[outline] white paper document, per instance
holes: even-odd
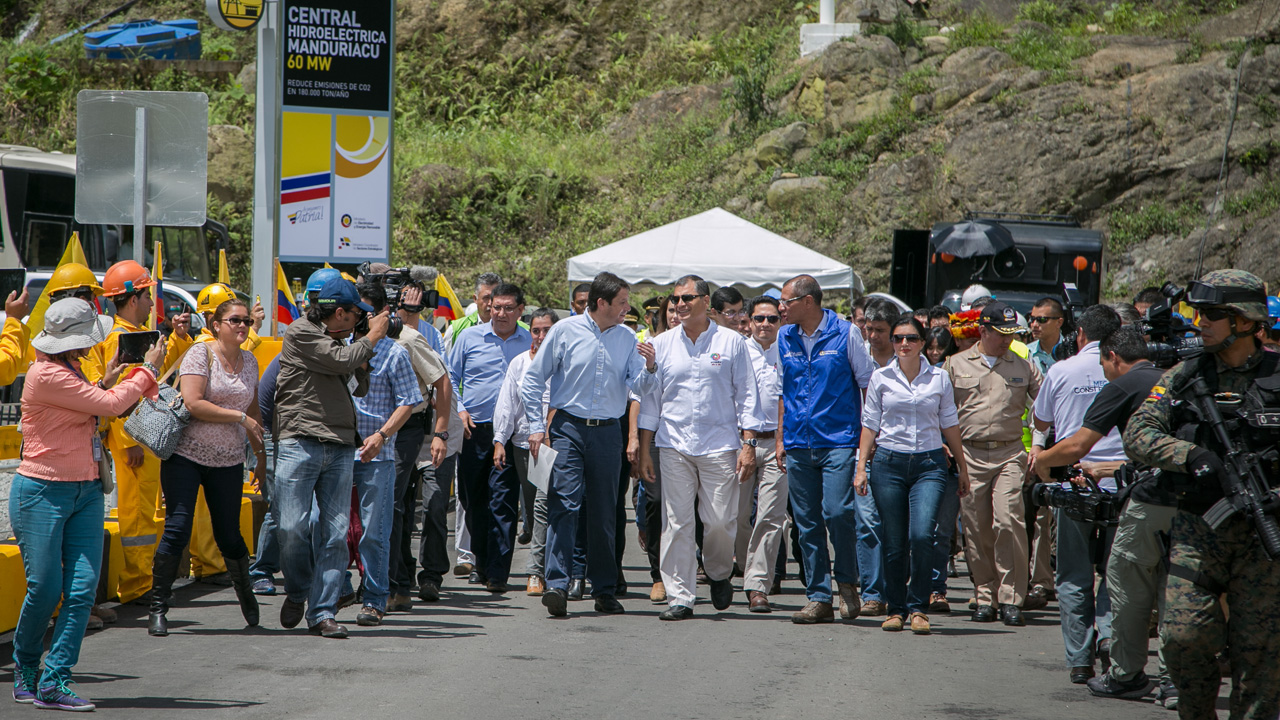
[[[538,456],[534,458],[531,453],[528,470],[528,479],[537,489],[549,494],[549,482],[553,466],[558,454],[552,447],[544,445],[539,450]]]

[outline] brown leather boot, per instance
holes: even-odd
[[[793,623],[800,624],[807,624],[830,623],[834,622],[835,617],[831,602],[826,602],[810,601],[802,610],[793,614],[792,619]]]
[[[840,600],[840,614],[843,619],[849,619],[858,617],[860,613],[861,603],[860,597],[856,585],[849,583],[843,583],[837,582],[837,587]]]

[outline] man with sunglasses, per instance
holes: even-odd
[[[1183,718],[1214,717],[1221,679],[1217,655],[1229,646],[1233,673],[1230,718],[1274,719],[1280,711],[1280,614],[1275,601],[1280,592],[1280,560],[1268,558],[1253,523],[1237,511],[1212,527],[1202,516],[1223,498],[1224,459],[1228,453],[1199,414],[1192,385],[1201,380],[1239,441],[1254,453],[1275,452],[1280,435],[1267,428],[1262,414],[1251,423],[1244,411],[1251,406],[1263,413],[1280,413],[1280,355],[1263,351],[1254,335],[1259,325],[1269,322],[1265,285],[1260,278],[1241,270],[1215,270],[1187,287],[1187,301],[1195,310],[1205,352],[1168,370],[1129,421],[1123,436],[1129,458],[1161,469],[1177,497],[1178,511],[1172,520],[1165,616],[1160,632],[1170,676],[1179,693],[1178,711]],[[1272,488],[1271,518],[1275,518],[1274,490],[1280,482],[1271,463],[1262,462],[1265,480]],[[1230,623],[1221,598],[1226,594],[1230,604]]]
[[[1028,346],[1030,358],[1043,375],[1055,362],[1052,354],[1054,349],[1061,341],[1065,315],[1065,311],[1060,300],[1052,297],[1044,297],[1036,303],[1028,320],[1033,341]]]
[[[354,283],[340,277],[326,281],[304,317],[290,324],[284,334],[276,394],[277,467],[274,483],[281,562],[287,596],[281,606],[280,625],[293,629],[305,618],[310,633],[328,638],[345,638],[348,630],[335,619],[349,556],[346,544],[353,480],[353,456],[362,445],[353,397],[363,397],[369,389],[368,364],[375,354],[375,346],[387,335],[389,324],[387,311],[372,315],[373,307],[361,301]],[[367,335],[349,344],[345,342],[357,325],[370,314]],[[314,527],[310,519],[313,501],[320,513]]]
[[[857,617],[862,607],[857,587],[860,566],[868,593],[879,568],[879,549],[870,552],[857,541],[859,527],[869,524],[852,484],[861,424],[861,395],[875,369],[857,327],[821,306],[823,293],[815,278],[802,274],[784,283],[779,304],[783,324],[777,340],[782,374],[775,448],[777,466],[788,475],[788,487],[807,572],[807,606],[791,617],[796,624],[834,623],[831,558],[828,551],[828,531],[835,549],[834,574],[841,600],[841,616],[846,619]]]
[[[735,557],[744,570],[743,587],[747,594],[750,612],[772,612],[768,599],[780,546],[784,538],[788,505],[787,477],[776,461],[776,441],[778,418],[777,397],[780,393],[781,369],[777,338],[781,324],[779,304],[775,298],[761,295],[750,301],[750,320],[751,334],[747,347],[758,388],[762,425],[755,435],[755,445],[756,467],[740,486]],[[755,525],[751,523],[753,497],[755,501]]]

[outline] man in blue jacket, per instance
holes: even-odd
[[[782,377],[776,452],[779,464],[789,476],[789,488],[807,574],[807,606],[792,616],[797,624],[834,622],[831,561],[827,547],[828,529],[835,547],[834,572],[842,602],[841,615],[847,619],[859,616],[861,608],[857,585],[861,573],[863,597],[877,603],[880,591],[879,528],[872,525],[852,486],[860,431],[861,394],[875,368],[858,329],[821,305],[822,291],[813,276],[800,275],[785,283],[779,304],[785,326],[778,337]]]

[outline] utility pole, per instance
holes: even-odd
[[[819,7],[819,22],[801,25],[800,36],[800,49],[802,57],[812,56],[820,53],[833,43],[841,39],[859,33],[860,27],[858,23],[836,23],[836,0],[820,0]]]

